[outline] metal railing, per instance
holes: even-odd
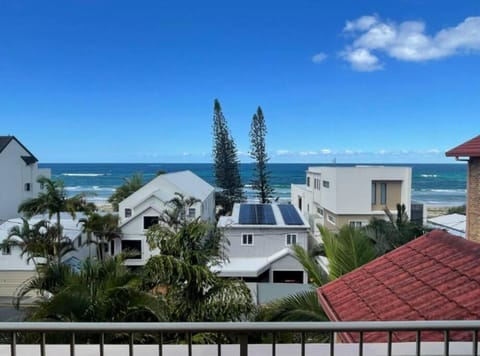
[[[299,355],[305,356],[308,343],[306,335],[312,333],[325,333],[329,336],[328,349],[331,356],[335,356],[335,333],[358,333],[357,350],[359,356],[364,356],[365,333],[374,332],[386,332],[386,355],[392,355],[393,335],[397,332],[414,332],[416,336],[415,342],[415,355],[421,355],[422,347],[422,332],[435,331],[443,333],[443,355],[450,355],[451,334],[460,331],[470,333],[471,352],[474,356],[478,355],[478,333],[480,329],[480,321],[474,320],[466,321],[399,321],[377,322],[282,322],[270,323],[266,322],[184,323],[72,323],[30,322],[0,323],[0,334],[9,337],[10,356],[19,356],[17,338],[21,335],[31,333],[40,334],[38,345],[40,356],[47,356],[47,335],[69,335],[69,356],[75,356],[78,345],[76,336],[95,335],[98,339],[98,355],[105,356],[105,336],[111,334],[121,334],[127,336],[128,352],[130,356],[135,356],[135,336],[144,334],[155,335],[158,342],[158,356],[164,356],[164,335],[180,334],[185,335],[188,355],[193,356],[193,336],[202,333],[210,333],[235,337],[240,356],[247,356],[249,351],[249,335],[270,334],[271,355],[276,356],[277,346],[277,335],[285,333],[293,333],[299,335]],[[216,351],[217,356],[222,356],[222,342],[218,341]]]

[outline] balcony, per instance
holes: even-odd
[[[154,356],[202,356],[210,355],[257,356],[270,355],[275,356],[312,355],[429,355],[478,355],[478,333],[480,329],[480,321],[470,320],[468,321],[436,321],[346,322],[314,322],[250,323],[122,323],[0,323],[0,356],[58,356],[62,355],[79,356]],[[335,343],[335,334],[340,332],[358,333],[358,342],[345,344]],[[385,343],[368,343],[364,341],[370,332],[385,333]],[[397,332],[410,333],[415,336],[415,342],[393,342],[394,336]],[[422,332],[431,334],[437,332],[442,341],[422,341]],[[465,341],[452,341],[460,330],[463,335],[472,335]],[[330,341],[326,343],[319,342],[318,335],[329,336]],[[20,343],[21,339],[30,334],[30,343]],[[203,333],[208,342],[198,340],[198,336]],[[285,342],[285,334],[296,337]],[[122,336],[112,342],[112,335]]]

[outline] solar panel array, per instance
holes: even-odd
[[[272,207],[271,205],[255,204],[241,204],[240,207],[239,222],[240,224],[263,225],[275,225],[276,221],[274,216]]]
[[[294,206],[290,204],[279,204],[278,207],[282,215],[284,221],[286,225],[304,225],[303,220],[302,220]]]

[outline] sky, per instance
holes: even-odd
[[[249,162],[249,134],[251,119],[258,106],[262,107],[268,130],[266,141],[270,162],[351,163],[454,163],[453,158],[445,158],[444,152],[480,134],[480,2],[476,0],[379,0],[213,1],[31,0],[0,0],[0,135],[14,135],[43,163],[112,162],[211,162],[213,102],[218,97],[242,162]]]

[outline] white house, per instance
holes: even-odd
[[[308,248],[308,236],[309,226],[307,221],[302,217],[297,208],[290,204],[242,204],[234,204],[232,216],[222,216],[219,220],[217,227],[223,229],[225,237],[228,242],[225,247],[229,260],[218,268],[220,276],[241,278],[247,282],[288,283],[307,283],[308,276],[300,264],[294,257],[291,247],[296,244],[306,249]]]
[[[291,203],[297,206],[314,230],[314,236],[319,240],[319,230],[315,227],[319,224],[331,229],[337,229],[346,224],[359,227],[367,224],[372,217],[387,218],[383,208],[387,207],[393,214],[397,213],[396,204],[405,204],[407,214],[410,216],[411,202],[411,167],[383,166],[372,166],[332,167],[322,166],[320,167],[309,167],[306,173],[306,184],[291,184]]]
[[[28,261],[28,255],[21,256],[21,251],[20,247],[11,246],[10,248],[5,247],[1,248],[0,263],[0,296],[13,296],[16,289],[22,282],[35,275],[35,265],[33,261]],[[96,256],[96,251],[94,246],[87,246],[83,244],[86,240],[86,236],[82,231],[82,227],[78,220],[85,217],[79,212],[74,220],[69,213],[61,213],[61,224],[63,228],[63,235],[72,242],[76,250],[68,253],[63,257],[63,261],[75,268],[79,267],[80,262],[90,256]],[[23,223],[22,218],[14,218],[6,221],[0,224],[0,244],[6,240],[11,230],[14,226],[18,226],[22,227]],[[49,219],[47,214],[33,216],[28,222],[32,226],[43,220],[47,220],[51,224],[56,224],[56,218]]]
[[[215,222],[215,190],[212,186],[190,171],[181,171],[172,173],[163,174],[158,176],[121,202],[119,206],[120,227],[122,235],[121,239],[116,239],[113,254],[117,254],[126,249],[138,251],[138,256],[127,259],[126,264],[132,266],[139,266],[144,265],[150,256],[158,253],[158,251],[150,251],[145,236],[146,230],[151,226],[158,223],[160,215],[167,209],[166,203],[175,197],[175,193],[181,193],[185,198],[194,197],[199,201],[191,206],[185,213],[187,218],[192,219],[199,218],[204,221]]]
[[[36,180],[40,176],[50,177],[50,169],[38,169],[38,159],[14,136],[0,136],[0,222],[18,216],[17,210],[20,203],[27,199],[36,197],[42,188]]]

